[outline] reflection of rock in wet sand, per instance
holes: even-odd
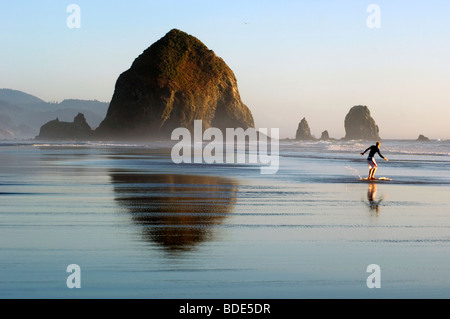
[[[196,244],[210,239],[214,225],[221,223],[234,206],[237,189],[237,184],[232,180],[225,178],[210,176],[199,176],[168,174],[111,173],[111,177],[116,196],[116,200],[132,214],[133,221],[143,226],[143,235],[145,240],[156,242],[169,250],[189,250]]]

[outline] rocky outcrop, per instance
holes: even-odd
[[[36,139],[41,140],[80,140],[89,139],[93,137],[93,132],[91,128],[86,121],[85,117],[82,113],[78,113],[73,122],[67,122],[59,121],[58,118],[49,122],[45,124],[41,127],[40,132]]]
[[[427,137],[421,134],[420,134],[418,138],[417,137],[417,141],[429,141],[431,140]]]
[[[346,115],[344,124],[345,128],[346,134],[344,139],[349,140],[354,140],[358,139],[367,140],[380,140],[379,129],[375,122],[375,120],[371,117],[370,112],[367,106],[358,105],[351,108],[348,114]]]
[[[203,129],[213,126],[222,129],[240,127],[245,128],[254,127],[254,120],[248,107],[241,101],[235,76],[232,71],[223,60],[196,38],[181,31],[173,29],[137,57],[130,68],[119,76],[106,117],[96,130],[95,135],[100,138],[131,139],[170,138],[170,134],[176,127],[186,127],[192,130],[194,120],[203,120]]]
[[[313,140],[315,139],[311,134],[309,125],[305,118],[303,118],[300,122],[298,126],[298,128],[296,132],[296,140]]]
[[[51,119],[59,118],[60,120],[70,122],[79,113],[83,113],[86,119],[92,127],[97,127],[105,117],[109,103],[92,100],[66,99],[61,102],[47,102],[37,97],[21,91],[6,89],[0,89],[0,114],[8,115],[15,125],[15,128],[10,131],[15,139],[28,139],[33,138],[39,133],[40,127]],[[0,123],[0,129],[4,129]]]

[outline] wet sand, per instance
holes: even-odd
[[[285,149],[277,175],[261,175],[259,168],[247,165],[174,165],[165,149],[135,146],[44,145],[13,145],[2,147],[0,174],[0,298],[450,298],[450,207],[448,175],[445,166],[432,166],[429,174],[408,166],[392,167],[383,166],[379,174],[390,173],[394,183],[361,183],[348,167],[365,174],[366,167],[343,155],[334,160],[313,157],[317,150],[298,156]],[[81,289],[68,289],[66,268],[70,263],[81,266]],[[368,289],[366,267],[377,263],[381,268],[381,289]],[[408,175],[394,175],[399,171],[407,171]],[[419,180],[418,175],[428,176]]]

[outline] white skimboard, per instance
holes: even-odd
[[[392,179],[385,177],[381,177],[373,179],[366,178],[362,178],[361,181],[375,182],[380,181],[392,181]]]

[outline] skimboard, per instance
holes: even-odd
[[[372,182],[381,181],[392,181],[392,179],[385,177],[381,177],[373,179],[363,178],[360,180],[364,181]]]

